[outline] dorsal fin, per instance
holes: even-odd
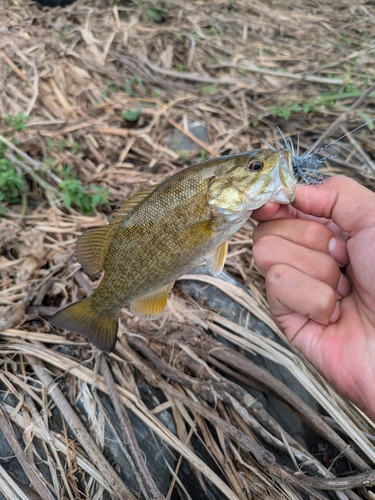
[[[150,186],[143,191],[139,192],[132,196],[120,205],[118,209],[114,215],[110,223],[110,226],[118,226],[124,219],[137,205],[151,194],[159,185]]]
[[[121,204],[118,210],[113,216],[112,220],[107,226],[103,226],[86,231],[77,241],[75,252],[75,256],[88,273],[94,275],[98,274],[104,270],[104,264],[108,249],[117,232],[119,226],[127,215],[143,200],[151,194],[159,185],[155,185],[147,188],[141,192],[137,193]]]

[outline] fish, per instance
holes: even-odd
[[[56,313],[50,320],[53,325],[85,336],[98,349],[109,352],[113,350],[116,343],[120,311],[127,305],[135,315],[147,319],[159,318],[166,306],[168,295],[176,280],[206,260],[207,269],[216,277],[223,269],[228,249],[228,241],[245,223],[253,211],[271,200],[285,205],[294,201],[297,181],[293,165],[293,156],[290,148],[279,150],[260,149],[207,160],[183,169],[161,182],[131,197],[121,205],[108,225],[88,230],[77,240],[75,256],[89,275],[104,274],[97,288],[91,296],[70,305]]]

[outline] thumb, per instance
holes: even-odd
[[[293,205],[296,209],[301,211],[306,214],[333,220],[338,226],[349,233],[352,237],[361,230],[375,225],[375,193],[364,187],[353,180],[343,176],[336,176],[325,180],[323,184],[319,186],[298,186],[297,189],[296,199]]]

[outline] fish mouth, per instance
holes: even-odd
[[[275,189],[270,198],[269,201],[284,204],[292,203],[295,199],[296,195],[296,187],[297,181],[294,175],[292,166],[290,153],[287,151],[281,151],[279,154],[278,168],[275,168],[271,174],[275,185]]]

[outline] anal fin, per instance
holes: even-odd
[[[228,251],[228,240],[218,247],[210,254],[206,258],[206,266],[211,274],[215,277],[219,275],[223,269],[227,255]]]
[[[136,315],[142,318],[147,319],[157,319],[162,313],[166,306],[168,297],[168,293],[173,286],[175,282],[172,282],[163,287],[152,292],[139,297],[133,301],[130,305],[130,310]]]

